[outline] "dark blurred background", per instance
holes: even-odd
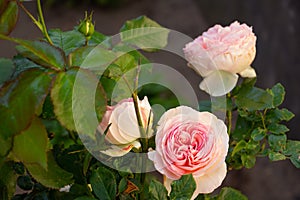
[[[95,0],[91,1],[71,0],[44,0],[44,7],[45,18],[48,28],[60,28],[64,30],[71,30],[84,16],[84,11],[94,11],[94,19],[96,23],[96,30],[108,35],[118,34],[120,28],[125,21],[142,15],[146,15],[166,27],[181,32],[194,38],[215,24],[227,25],[236,20],[244,22],[253,27],[254,31],[257,36],[257,56],[252,66],[256,69],[258,76],[258,85],[263,88],[270,87],[280,81],[286,88],[286,99],[283,106],[294,112],[296,116],[288,125],[292,131],[288,134],[290,139],[300,139],[300,133],[298,129],[300,121],[300,32],[299,24],[300,16],[300,0],[294,0],[187,0],[170,0],[166,1],[158,0]],[[266,159],[258,159],[257,164],[253,169],[229,172],[224,184],[239,189],[251,199],[260,200],[300,200],[300,172],[288,161],[283,161],[272,163]],[[42,37],[39,31],[21,10],[20,18],[15,30],[12,32],[12,36],[27,39]],[[177,58],[168,59],[168,55],[161,54],[153,58],[155,62],[162,62],[177,69],[190,79],[196,89],[200,80],[194,72],[186,69],[186,62],[182,59]],[[0,40],[0,57],[6,57],[11,58],[15,53],[14,44]],[[36,13],[36,7],[34,2],[24,2],[24,4],[32,13]]]

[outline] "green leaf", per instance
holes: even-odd
[[[169,31],[168,29],[164,28],[154,21],[150,19],[145,16],[142,16],[135,19],[127,21],[126,22],[121,29],[121,39],[122,41],[138,47],[144,50],[151,51],[164,48],[167,44]]]
[[[168,194],[166,189],[164,185],[158,181],[154,180],[151,180],[149,187],[149,192],[151,199],[158,200],[167,200],[168,198],[167,199]]]
[[[79,47],[83,46],[84,45],[86,40],[83,34],[76,30],[75,30],[64,32],[58,29],[51,29],[53,30],[49,30],[49,35],[53,43],[56,47],[58,47],[64,51],[66,55],[67,55]]]
[[[243,139],[249,139],[251,133],[252,127],[252,122],[250,122],[246,119],[242,117],[239,115],[237,119],[235,128],[232,134],[232,136],[235,140],[239,141]]]
[[[53,46],[48,43],[41,41],[29,41],[17,39],[12,40],[20,44],[21,45],[16,47],[17,51],[23,56],[42,66],[56,70],[60,70],[64,69],[65,65],[65,59],[63,53],[57,48]]]
[[[255,141],[260,141],[266,137],[266,130],[260,127],[257,127],[259,128],[254,129],[251,134],[251,138]]]
[[[93,191],[99,199],[104,200],[114,200],[116,196],[116,189],[117,191],[116,185],[116,181],[114,176],[112,172],[109,170],[103,167],[100,167],[92,173],[90,180],[91,186],[92,184]]]
[[[9,1],[4,11],[2,12],[1,10],[0,19],[0,34],[9,35],[12,30],[13,30],[16,24],[18,19],[19,11],[17,3],[14,1]],[[2,1],[2,3],[1,1],[2,6],[7,3]]]
[[[48,139],[46,130],[41,121],[37,118],[35,118],[31,123],[28,129],[27,129],[14,137],[13,152],[17,159],[25,163],[36,163],[40,165],[44,168],[47,169],[47,155],[46,150],[47,152]]]
[[[237,95],[236,96],[236,106],[237,104],[238,108],[242,108],[247,110],[249,111],[262,110],[268,108],[272,108],[273,106],[273,96],[266,91],[259,88],[253,87],[254,88],[249,88],[241,89]]]
[[[13,145],[12,146],[13,141],[13,137],[6,138],[6,139],[1,137],[1,134],[0,137],[0,147],[1,145],[0,152],[0,164],[1,162],[1,157],[6,157],[9,153]],[[1,167],[1,163],[0,165]]]
[[[196,183],[191,173],[190,175],[184,175],[178,180],[172,182],[171,187],[170,200],[185,200],[183,199],[189,200],[192,196],[196,188]]]
[[[292,112],[285,108],[281,109],[276,108],[276,109],[273,110],[269,116],[269,117],[278,119],[279,120],[289,121],[295,116]]]
[[[28,127],[35,114],[35,112],[39,109],[47,95],[52,79],[49,75],[40,70],[36,69],[24,71],[14,82],[9,82],[2,87],[0,91],[0,118],[2,121],[0,124],[0,137],[4,138],[5,140],[13,135],[18,133],[27,127]]]
[[[240,140],[236,145],[233,150],[232,152],[232,156],[233,156],[237,153],[245,149],[247,145],[247,144],[245,140]]]
[[[89,46],[81,47],[76,50],[69,55],[69,60],[70,66],[75,66],[87,69],[94,70],[99,74],[103,73],[110,63],[111,64],[116,58],[116,57],[115,53],[110,50],[104,48],[99,45],[97,46]]]
[[[70,130],[85,134],[92,138],[93,138],[97,127],[106,109],[106,99],[105,94],[102,88],[98,83],[98,79],[94,74],[87,70],[77,68],[73,68],[65,72],[61,72],[58,74],[51,91],[51,96],[54,107],[54,113],[56,114],[57,118],[63,126]]]
[[[290,160],[292,163],[296,168],[300,168],[300,153],[294,153],[290,158]]]
[[[15,68],[13,63],[12,60],[4,58],[0,58],[0,85],[6,81],[10,79],[13,73]]]
[[[272,132],[270,133],[279,134],[283,134],[288,131],[290,130],[284,125],[280,124],[273,124],[275,123],[271,124],[267,127],[268,131]]]
[[[239,191],[235,189],[228,187],[223,187],[221,191],[217,198],[217,200],[247,200],[248,198]]]
[[[13,62],[15,66],[14,78],[15,76],[16,78],[19,74],[28,69],[35,68],[43,69],[42,66],[36,64],[30,60],[26,58],[19,54],[17,54],[17,55],[13,57]]]
[[[273,86],[271,90],[268,90],[269,93],[273,95],[273,105],[276,107],[280,105],[284,100],[285,94],[285,90],[283,86],[279,83],[277,83],[277,84]]]
[[[80,196],[82,197],[78,197],[75,199],[73,200],[98,200],[94,198],[93,197],[85,196]]]
[[[17,175],[15,173],[13,169],[13,163],[9,162],[7,162],[0,166],[0,196],[2,200],[8,200],[12,198],[15,192],[16,186]]]
[[[127,178],[125,178],[123,177],[120,181],[118,185],[118,193],[122,193],[127,187]]]
[[[47,161],[48,169],[46,170],[38,164],[34,164],[24,163],[26,167],[34,179],[42,184],[47,187],[57,189],[61,188],[67,185],[69,185],[73,183],[73,175],[59,167],[55,161],[55,160],[51,152],[48,152],[47,157]]]
[[[287,140],[286,147],[283,152],[284,152],[285,155],[289,156],[295,153],[300,153],[300,141],[292,140]]]
[[[268,137],[268,142],[270,146],[270,148],[276,151],[280,151],[284,150],[286,146],[287,136],[285,135],[278,135],[270,134]]]
[[[285,160],[286,158],[286,156],[278,152],[269,152],[268,156],[271,161],[276,161]]]
[[[99,44],[105,47],[110,48],[112,45],[111,37],[104,35],[103,34],[96,31],[95,30],[89,41],[88,42],[89,46],[99,45]]]
[[[255,155],[243,154],[241,156],[242,163],[243,165],[244,166],[249,169],[253,167],[254,167],[255,163],[256,163],[256,159]]]

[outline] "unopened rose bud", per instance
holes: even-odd
[[[85,35],[86,38],[89,39],[90,39],[90,38],[94,32],[94,23],[92,21],[92,17],[93,11],[88,17],[87,12],[85,12],[85,16],[84,20],[81,21],[78,27],[78,31]]]

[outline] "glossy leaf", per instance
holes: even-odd
[[[255,163],[256,163],[256,159],[255,155],[242,154],[241,157],[242,162],[243,166],[244,166],[249,169],[253,167],[254,167]]]
[[[293,154],[294,153],[300,153],[300,141],[294,140],[287,140],[286,147],[283,152],[284,152],[284,154],[289,156]]]
[[[126,22],[121,29],[121,39],[122,41],[138,47],[144,50],[151,51],[163,48],[167,45],[167,43],[169,31],[168,29],[164,28],[154,21],[150,19],[145,16],[142,16],[135,19],[127,21]]]
[[[28,69],[34,68],[43,69],[43,67],[33,62],[27,58],[23,57],[23,56],[19,54],[13,57],[13,62],[15,66],[15,71],[13,75],[15,76],[13,77],[17,77],[19,74]]]
[[[27,129],[23,131],[19,134],[14,137],[14,142],[12,151],[15,157],[19,160],[25,163],[36,163],[40,165],[44,168],[47,169],[47,153],[48,139],[46,130],[40,119],[36,118],[31,122],[31,123],[28,129]]]
[[[244,89],[240,90],[236,97],[236,105],[240,108],[241,108],[245,109],[249,111],[262,110],[268,108],[272,108],[273,106],[273,96],[267,92],[259,88],[256,88],[254,87],[250,89]]]
[[[40,70],[36,69],[32,69],[24,72],[13,82],[8,83],[1,88],[0,93],[0,117],[2,121],[0,124],[0,135],[5,139],[13,135],[18,133],[28,127],[36,111],[39,109],[47,95],[52,79],[49,75]]]
[[[174,200],[185,199],[187,200],[191,198],[196,188],[196,183],[192,175],[190,174],[188,175],[184,175],[178,180],[172,182],[171,187],[170,200]]]
[[[106,99],[105,94],[102,88],[98,83],[98,79],[92,73],[87,70],[77,68],[73,68],[65,72],[61,72],[58,74],[51,91],[51,96],[54,107],[54,112],[61,124],[70,130],[75,131],[89,135],[90,137],[94,137],[95,132],[100,120],[106,109]]]
[[[93,190],[93,191],[99,199],[106,200],[113,200],[115,199],[117,190],[116,185],[116,181],[114,176],[112,172],[107,169],[103,167],[100,167],[92,173],[90,180]]]
[[[300,153],[298,152],[299,153],[294,153],[290,158],[290,160],[292,163],[296,168],[300,168]]]
[[[106,47],[109,48],[112,46],[112,42],[110,37],[102,34],[96,31],[95,31],[88,42],[89,46],[97,45],[101,45]]]
[[[52,188],[58,189],[71,184],[73,183],[72,174],[64,170],[57,165],[53,156],[51,152],[48,152],[47,157],[47,161],[48,169],[46,170],[38,164],[31,164],[25,163],[25,165],[28,170],[35,180],[36,180],[42,184],[47,187]]]
[[[0,10],[0,34],[9,35],[15,26],[17,22],[19,14],[19,11],[17,3],[14,1],[9,1],[9,2],[6,7],[5,7],[3,12]],[[1,1],[0,9],[7,3],[5,1]]]
[[[16,47],[17,51],[23,56],[42,66],[56,70],[60,70],[64,69],[65,65],[65,59],[63,53],[57,48],[53,46],[48,43],[41,41],[29,41],[17,39],[12,40],[16,42],[21,45]]]
[[[285,160],[286,158],[286,156],[278,152],[270,152],[268,155],[269,159],[272,161],[276,161]]]
[[[53,29],[49,31],[49,35],[53,43],[56,47],[58,47],[64,51],[66,55],[67,55],[79,47],[83,46],[85,44],[85,40],[86,40],[83,34],[82,34],[76,30],[75,30],[64,32],[58,29]]]
[[[276,124],[270,124],[267,128],[271,133],[278,134],[283,134],[288,131],[290,130],[284,125],[282,124],[278,124],[274,123]]]
[[[239,191],[235,189],[228,187],[223,187],[221,191],[217,198],[217,200],[247,200],[248,198]]]
[[[259,128],[254,129],[251,134],[251,138],[255,141],[260,141],[266,137],[266,130],[263,129],[263,128],[257,127]]]
[[[79,48],[73,52],[69,55],[69,60],[70,66],[74,66],[83,68],[97,71],[98,75],[99,74],[103,73],[110,63],[111,64],[116,58],[116,57],[115,53],[98,45],[99,46],[87,46]]]
[[[240,140],[236,145],[233,150],[232,152],[232,156],[233,156],[237,153],[241,151],[246,148],[247,144],[246,141],[242,140]]]
[[[271,148],[276,151],[280,151],[284,149],[285,149],[286,145],[287,137],[286,135],[278,135],[270,134],[268,137],[268,142]]]
[[[10,79],[13,73],[15,68],[13,64],[12,60],[4,58],[0,58],[0,85],[6,81]]]
[[[275,106],[279,106],[283,102],[285,95],[285,90],[283,86],[279,83],[276,84],[276,85],[271,88],[271,90],[268,90],[270,94],[272,94],[274,99],[273,100],[274,107]]]
[[[155,180],[153,180],[150,182],[149,189],[149,194],[151,198],[151,199],[158,200],[167,200],[168,193],[164,185],[161,183]]]

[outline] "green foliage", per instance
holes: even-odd
[[[150,183],[149,189],[150,197],[151,199],[158,200],[165,200],[169,199],[166,197],[168,196],[167,191],[163,184],[155,180],[152,180]]]
[[[129,44],[134,45],[144,50],[149,51],[156,51],[154,50],[160,49],[166,46],[167,45],[167,41],[169,30],[160,26],[159,24],[150,19],[145,16],[141,16],[133,20],[127,21],[121,29],[121,40]]]
[[[85,39],[84,35],[79,32],[76,30],[75,30],[64,32],[58,29],[54,29],[49,31],[49,35],[54,45],[64,51],[65,55],[68,55],[75,50],[85,44]]]
[[[230,136],[231,140],[227,162],[231,168],[239,169],[243,167],[250,168],[254,166],[257,157],[268,156],[271,161],[276,161],[288,159],[297,167],[297,163],[294,158],[298,158],[286,153],[287,145],[288,142],[286,134],[289,130],[285,125],[281,124],[282,121],[290,121],[294,116],[294,114],[284,108],[278,108],[284,100],[285,91],[283,86],[281,84],[277,84],[270,89],[265,90],[254,87],[255,80],[245,79],[243,83],[234,90],[230,99],[232,99],[235,104],[232,108],[228,108],[229,110],[236,109],[238,110],[238,115],[235,128],[233,132]],[[291,151],[295,152],[296,148]]]
[[[38,110],[42,104],[47,94],[52,80],[50,76],[42,71],[37,69],[31,69],[25,71],[21,74],[12,82],[8,82],[4,85],[2,87],[0,91],[0,118],[2,119],[2,123],[0,123],[0,138],[6,139],[18,133],[28,127],[33,117]]]
[[[12,60],[3,58],[0,58],[0,85],[1,85],[6,81],[10,79],[14,71],[14,67],[15,68],[13,64]]]
[[[65,58],[63,53],[62,50],[56,48],[48,43],[41,41],[28,41],[17,39],[13,39],[13,41],[19,44],[20,44],[20,46],[16,46],[17,51],[23,56],[31,60],[37,64],[42,66],[48,68],[55,70],[60,70],[64,69],[65,65]]]
[[[16,1],[9,1],[1,0],[0,3],[0,34],[8,35],[12,31],[16,24],[18,19],[19,11]]]
[[[104,136],[100,135],[96,130],[106,110],[107,103],[111,105],[131,96],[133,92],[138,92],[140,97],[148,96],[151,105],[158,104],[167,109],[177,106],[178,102],[173,93],[166,88],[154,84],[144,85],[136,80],[147,80],[152,68],[151,63],[139,50],[150,52],[156,51],[167,46],[169,31],[154,21],[144,16],[129,20],[121,28],[120,41],[95,31],[91,16],[87,17],[76,27],[68,32],[57,29],[47,31],[39,8],[39,18],[30,17],[42,32],[45,39],[29,41],[7,36],[15,26],[18,16],[18,7],[22,2],[0,0],[0,39],[11,41],[17,44],[16,48],[18,53],[12,60],[0,58],[0,150],[0,199],[62,199],[67,200],[124,199],[190,199],[197,187],[192,175],[184,175],[178,180],[172,182],[170,196],[162,183],[156,181],[157,177],[150,173],[144,174],[132,173],[132,168],[149,167],[151,163],[144,162],[124,156],[118,159],[112,160],[106,155],[102,157],[120,171],[109,168],[93,157],[108,146]],[[266,90],[254,86],[257,79],[244,79],[244,82],[227,95],[226,104],[217,99],[207,102],[200,102],[200,110],[212,111],[212,104],[215,110],[227,112],[227,124],[232,127],[231,118],[237,116],[235,127],[229,130],[230,140],[229,152],[226,161],[230,169],[250,168],[254,166],[257,157],[266,156],[272,161],[289,159],[296,167],[300,169],[300,141],[288,140],[286,134],[289,130],[283,122],[291,120],[295,114],[284,108],[279,108],[284,99],[285,93],[284,87],[280,84]],[[196,198],[205,200],[248,199],[236,189],[225,187],[215,196],[201,194]],[[13,196],[17,185],[28,193]],[[164,111],[153,108],[153,112],[156,116],[154,124]],[[153,136],[145,147],[155,147]],[[70,192],[62,192],[58,190],[66,186],[70,186]],[[89,153],[84,144],[88,143],[93,155]]]
[[[48,144],[48,139],[46,130],[42,123],[40,119],[35,118],[31,123],[29,127],[16,136],[15,135],[14,140],[12,152],[15,157],[19,160],[25,163],[30,164],[34,164],[32,163],[38,164],[44,168],[45,169],[47,169],[47,153],[46,155]]]
[[[93,190],[93,191],[95,194],[99,199],[108,200],[114,200],[116,195],[116,189],[117,191],[116,184],[116,183],[114,175],[107,169],[103,167],[100,167],[92,173],[90,180]]]
[[[191,198],[196,188],[196,183],[191,173],[190,175],[185,175],[183,176],[178,180],[172,182],[171,184],[171,188],[170,199],[173,200],[177,200],[181,199],[182,200],[186,199],[187,200]]]
[[[35,180],[47,187],[52,188],[58,189],[71,184],[73,183],[73,175],[70,173],[64,170],[60,167],[57,164],[51,152],[50,151],[47,155],[47,170],[42,167],[38,164],[34,163],[24,163],[29,172]]]

